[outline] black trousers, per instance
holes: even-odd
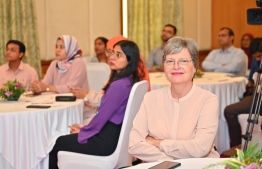
[[[238,121],[238,115],[241,114],[249,114],[250,111],[253,98],[253,96],[249,96],[245,97],[237,103],[233,104],[230,105],[225,108],[224,113],[228,125],[230,140],[230,146],[232,147],[241,144],[241,139],[242,139],[241,135],[242,135],[240,123]]]
[[[107,122],[100,132],[94,136],[88,139],[88,142],[85,144],[79,144],[77,138],[78,138],[78,134],[73,134],[62,136],[61,136],[57,139],[52,151],[50,152],[49,157],[49,169],[58,169],[57,162],[58,159],[57,156],[58,151],[66,151],[75,152],[79,153],[92,155],[107,156],[112,154],[115,150],[117,146],[118,140],[119,137],[122,124],[118,125],[115,124],[111,122]]]

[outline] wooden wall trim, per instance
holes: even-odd
[[[203,61],[206,57],[211,51],[212,50],[203,50],[199,51],[199,68],[202,72],[203,71],[202,64]]]
[[[53,60],[41,60],[42,73],[42,77],[44,77],[44,75],[45,75],[47,70],[49,66]]]

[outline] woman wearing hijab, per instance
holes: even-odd
[[[87,78],[87,73],[85,64],[81,57],[82,52],[75,37],[68,35],[64,35],[57,38],[56,45],[55,53],[56,57],[56,60],[52,61],[42,82],[38,81],[34,81],[31,86],[31,90],[35,93],[49,92],[62,93],[69,93],[70,89],[79,87],[84,89],[88,91],[89,89]]]
[[[251,40],[255,39],[254,38],[254,36],[252,34],[248,33],[247,33],[243,35],[241,39],[241,47],[244,52],[245,52],[248,57],[248,69],[251,69],[252,56],[249,52],[249,48]]]

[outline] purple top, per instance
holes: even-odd
[[[104,125],[109,121],[115,124],[121,124],[123,120],[129,96],[132,86],[130,77],[126,77],[113,82],[112,82],[106,91],[101,100],[101,104],[99,108],[98,109],[98,114],[94,117],[90,123],[82,128],[81,129],[78,135],[78,142],[81,144],[87,143],[88,139],[93,136],[100,132]]]

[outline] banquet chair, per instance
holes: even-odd
[[[92,90],[96,90],[94,91],[100,92],[108,80],[111,72],[110,66],[109,68],[108,64],[104,63],[86,62],[87,76],[88,81],[89,85],[89,89]]]
[[[112,155],[106,156],[101,156],[89,155],[77,153],[62,151],[58,151],[58,165],[60,169],[70,169],[74,168],[81,169],[85,169],[89,168],[96,169],[108,169],[119,168],[133,165],[132,164],[132,157],[128,152],[129,134],[132,127],[133,120],[140,107],[144,96],[148,89],[148,82],[144,80],[134,84],[130,93],[129,97],[121,130],[118,142],[116,149]]]
[[[82,56],[82,60],[86,63],[92,62],[91,61],[92,57],[90,56]]]
[[[262,145],[262,139],[261,141],[262,135],[262,131],[260,127],[260,126],[262,122],[262,118],[260,115],[258,119],[258,124],[255,124],[253,130],[251,141],[248,142],[248,145],[250,145],[250,144],[259,142],[260,146],[261,149],[262,147],[261,148]],[[241,127],[242,135],[246,134],[247,121],[249,114],[240,114],[242,115],[238,115],[238,119]],[[244,147],[245,141],[246,140],[242,139],[242,150]]]

